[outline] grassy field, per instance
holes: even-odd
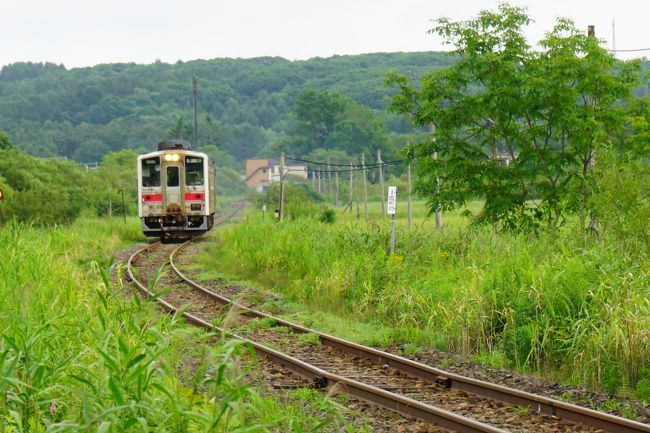
[[[405,226],[405,214],[400,213],[395,256],[388,255],[389,223],[379,220],[376,203],[371,207],[374,221],[369,224],[338,214],[337,224],[325,224],[309,219],[288,221],[280,225],[254,210],[245,222],[219,235],[217,245],[204,257],[204,263],[232,277],[252,279],[283,294],[289,299],[335,315],[346,316],[394,329],[389,338],[418,345],[430,345],[453,352],[469,355],[501,367],[517,368],[650,401],[650,262],[645,247],[608,238],[591,238],[570,224],[556,232],[533,235],[510,233],[494,234],[491,229],[468,228],[466,218],[459,213],[444,215],[446,229],[436,232],[433,221],[425,216],[421,202],[415,208],[416,230],[408,231]]]
[[[450,228],[461,228],[465,227],[470,223],[470,219],[462,214],[468,211],[474,214],[480,212],[481,202],[472,202],[465,209],[448,212],[444,212],[442,218],[443,227]],[[435,229],[435,216],[429,214],[424,200],[413,200],[412,205],[412,223],[414,228],[422,230],[430,230]],[[352,212],[346,211],[344,213],[342,208],[336,209],[337,218],[337,222],[345,224],[353,224],[365,222],[365,211],[364,202],[359,202],[359,217],[357,217],[356,202]],[[371,200],[368,204],[368,222],[381,224],[385,221],[390,223],[391,219],[388,215],[385,220],[382,216],[381,202]],[[408,218],[406,197],[398,198],[396,217],[397,226],[406,228],[408,225]]]
[[[186,326],[174,318],[164,315],[149,302],[141,301],[126,288],[109,280],[110,253],[142,239],[138,221],[132,217],[125,226],[120,219],[81,219],[74,226],[43,229],[12,223],[0,228],[0,335],[0,432],[101,432],[154,431],[194,432],[322,431],[342,431],[348,428],[338,407],[319,393],[308,391],[292,391],[272,397],[261,395],[252,388],[251,370],[255,364],[250,348],[234,341],[219,341],[218,337]],[[244,368],[241,359],[249,361]],[[125,271],[118,266],[117,273]]]
[[[475,216],[480,210],[483,203],[479,201],[473,201],[466,208],[443,213],[442,221],[444,228],[461,228],[466,227],[470,222],[470,218],[465,214],[468,212]],[[343,206],[335,207],[332,203],[326,202],[322,205],[333,209],[336,215],[335,219],[338,224],[354,224],[365,223],[365,207],[363,201],[359,202],[359,212],[357,213],[356,201],[351,212]],[[429,214],[424,200],[416,200],[414,199],[412,203],[412,224],[414,228],[424,230],[431,230],[435,228],[435,216]],[[368,201],[368,223],[373,224],[378,224],[391,223],[390,215],[385,220],[382,216],[381,201]],[[408,225],[408,218],[406,197],[399,197],[397,205],[396,220],[397,226],[406,228]],[[258,208],[251,210],[251,215],[259,217],[269,218],[273,218],[271,206],[264,216],[262,210]]]

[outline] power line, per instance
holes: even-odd
[[[615,49],[609,50],[607,51],[614,52],[635,52],[650,51],[650,48],[641,48],[637,49]]]
[[[340,166],[347,167],[353,167],[351,168],[333,170],[329,170],[315,169],[311,170],[312,172],[327,173],[346,173],[358,171],[367,171],[371,168],[376,168],[380,166],[396,165],[408,160],[406,159],[404,160],[399,160],[386,162],[382,164],[378,164],[371,166],[366,165],[364,168],[362,164],[355,164],[349,165],[351,164],[342,165]],[[301,172],[304,170],[296,170],[295,171]]]
[[[284,157],[293,161],[303,162],[308,164],[329,166],[334,167],[357,167],[361,164],[336,164],[325,162],[314,161],[298,158]],[[375,168],[381,166],[389,165],[398,164],[408,161],[413,158],[406,158],[404,159],[396,160],[373,164],[366,164],[366,168]]]

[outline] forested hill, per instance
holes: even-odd
[[[398,117],[385,113],[386,98],[392,91],[384,86],[385,73],[391,69],[419,78],[431,69],[449,64],[453,59],[447,54],[427,52],[423,53],[385,53],[310,59],[306,61],[291,61],[277,57],[201,60],[171,64],[157,62],[149,65],[127,64],[107,64],[84,68],[67,69],[61,65],[34,63],[20,63],[4,66],[0,72],[0,130],[4,130],[16,146],[32,154],[45,157],[63,156],[83,162],[98,161],[106,153],[128,147],[137,151],[150,150],[160,140],[166,138],[193,138],[192,77],[198,78],[199,143],[214,144],[241,160],[248,157],[269,155],[272,145],[285,137],[291,129],[293,103],[297,95],[306,88],[341,94],[370,109],[393,132],[409,132],[410,125]]]

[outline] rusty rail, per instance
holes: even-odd
[[[447,388],[456,389],[511,404],[526,407],[537,413],[548,415],[599,429],[609,433],[629,433],[650,432],[650,425],[645,424],[575,405],[558,400],[444,371],[406,358],[348,341],[254,310],[215,293],[205,288],[183,275],[173,263],[175,254],[190,243],[186,242],[178,247],[171,253],[169,262],[173,272],[187,284],[213,298],[224,305],[230,305],[238,309],[240,313],[253,317],[271,319],[279,325],[291,328],[295,332],[317,334],[322,344],[377,363],[391,367],[405,374],[419,378],[426,382],[441,385]]]
[[[400,395],[338,375],[326,371],[295,358],[240,336],[233,333],[232,337],[251,345],[257,354],[283,366],[298,375],[311,380],[321,388],[331,388],[338,385],[339,390],[360,399],[383,407],[405,415],[421,419],[444,428],[464,433],[508,433],[507,431]],[[139,281],[133,271],[133,261],[137,255],[156,247],[158,242],[136,251],[129,259],[127,265],[128,276],[138,289],[149,297],[153,297],[167,312],[174,314],[179,313],[179,309],[158,297]],[[211,331],[223,332],[222,329],[187,312],[182,312],[182,316],[191,324],[202,327]],[[182,247],[186,243],[175,249],[172,255]]]

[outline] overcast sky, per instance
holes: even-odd
[[[486,0],[265,0],[28,0],[0,0],[0,66],[19,61],[49,62],[62,63],[68,68],[115,62],[153,63],[157,58],[164,62],[222,57],[282,56],[290,60],[374,52],[445,50],[437,36],[427,34],[435,18],[467,19],[475,16],[480,9],[495,9],[498,2]],[[550,29],[557,17],[571,17],[580,29],[595,24],[597,36],[606,40],[609,49],[612,45],[612,20],[616,23],[616,49],[650,48],[650,1],[646,0],[542,0],[521,0],[509,4],[528,6],[528,15],[536,21],[528,30],[529,41],[534,42]],[[619,58],[650,56],[650,51],[632,54],[618,54]]]

